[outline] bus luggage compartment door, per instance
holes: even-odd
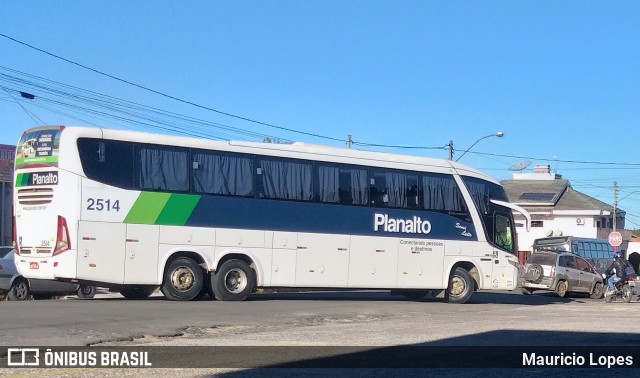
[[[124,280],[124,269],[126,225],[122,223],[79,221],[78,246],[77,271],[77,278],[94,281],[107,283],[122,284]]]

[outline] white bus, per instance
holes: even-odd
[[[508,203],[500,183],[478,171],[452,161],[295,143],[281,144],[217,141],[99,128],[44,126],[25,131],[19,144],[33,137],[54,148],[49,159],[16,158],[15,215],[16,265],[24,277],[65,280],[109,287],[129,298],[147,298],[159,285],[164,295],[170,300],[190,300],[207,291],[218,300],[243,300],[257,287],[388,289],[410,297],[424,296],[428,290],[457,304],[467,301],[475,289],[515,289],[517,280],[516,238],[512,210],[528,213]]]

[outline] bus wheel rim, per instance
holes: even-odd
[[[186,267],[179,267],[173,271],[171,277],[171,281],[172,285],[176,290],[181,291],[186,291],[190,289],[193,285],[194,280],[195,276],[192,270]]]
[[[466,284],[465,280],[458,276],[454,276],[452,280],[452,287],[450,293],[451,295],[458,296],[462,295],[466,290]]]
[[[225,276],[224,283],[227,290],[232,293],[239,293],[243,291],[247,286],[247,277],[246,273],[242,270],[236,269],[231,269]]]

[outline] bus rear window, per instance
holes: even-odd
[[[86,176],[90,179],[109,185],[126,189],[133,189],[133,142],[128,142],[88,138],[79,138],[77,142],[81,163]]]

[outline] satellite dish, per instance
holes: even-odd
[[[522,172],[522,170],[526,169],[532,162],[529,160],[523,160],[525,161],[521,161],[509,167],[508,170],[513,171],[518,171]]]

